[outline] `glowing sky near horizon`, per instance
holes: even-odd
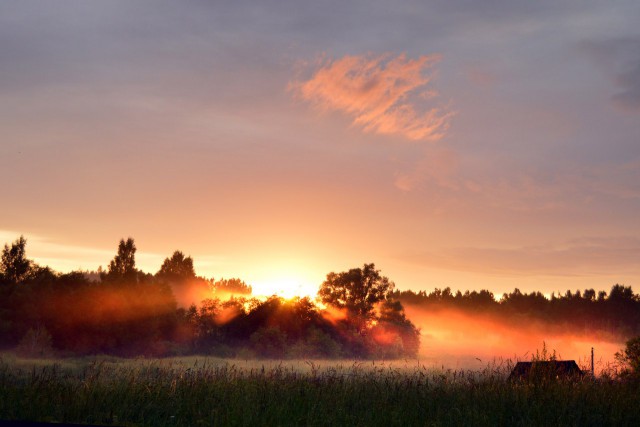
[[[266,1],[254,2],[78,1],[26,2],[0,1],[0,179],[3,184],[0,223],[1,244],[26,235],[28,256],[61,271],[107,266],[121,237],[135,237],[140,268],[153,273],[176,248],[194,257],[197,273],[209,277],[239,277],[267,292],[280,286],[310,290],[328,274],[372,262],[401,289],[489,289],[497,293],[513,290],[549,292],[591,288],[608,290],[615,282],[640,289],[640,7],[638,1],[460,1],[328,2]]]

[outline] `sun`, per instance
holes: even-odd
[[[277,295],[287,299],[295,297],[306,297],[315,298],[318,290],[318,285],[313,285],[299,277],[293,276],[274,276],[255,281],[252,285],[253,287],[253,294],[257,296],[266,296]]]
[[[251,282],[253,289],[253,294],[257,296],[267,296],[277,295],[289,299],[295,297],[306,297],[315,298],[317,294],[321,280],[312,270],[299,263],[279,262],[281,263],[271,263],[256,272],[257,273]]]
[[[266,297],[277,295],[287,299],[295,297],[306,297],[315,298],[325,275],[322,269],[313,262],[302,257],[298,257],[287,254],[289,256],[275,256],[258,260],[253,265],[252,269],[245,274],[247,281],[252,287],[254,297]]]

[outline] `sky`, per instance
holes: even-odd
[[[193,257],[197,273],[207,277],[241,277],[262,294],[285,290],[311,294],[328,274],[372,262],[401,289],[489,289],[498,295],[513,290],[551,292],[590,288],[608,290],[617,282],[640,290],[640,23],[640,1],[622,1],[313,1],[24,1],[0,1],[0,178],[1,182],[0,242],[11,242],[22,234],[27,238],[27,256],[60,272],[109,265],[121,238],[135,238],[138,267],[153,274],[175,249]]]

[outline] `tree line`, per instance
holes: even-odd
[[[161,356],[195,354],[244,357],[392,358],[416,356],[420,342],[419,330],[406,316],[401,302],[393,297],[394,284],[371,264],[339,273],[330,273],[320,287],[317,304],[308,297],[285,299],[275,295],[263,300],[252,297],[251,287],[239,279],[207,279],[196,275],[192,258],[178,250],[165,259],[157,274],[144,273],[136,267],[135,255],[137,249],[132,238],[120,240],[116,254],[106,269],[93,272],[58,273],[47,267],[38,265],[26,256],[26,240],[22,236],[12,243],[4,245],[0,262],[0,349],[11,349],[28,356],[107,354],[123,356]],[[206,296],[199,305],[179,305],[177,298],[189,292]]]
[[[526,324],[534,320],[568,331],[587,333],[600,333],[625,338],[640,335],[640,295],[634,293],[632,287],[614,284],[609,292],[590,289],[573,291],[568,290],[563,294],[554,292],[548,298],[539,291],[528,293],[522,292],[517,288],[498,299],[488,290],[460,292],[452,292],[449,287],[442,289],[436,288],[432,292],[396,291],[391,292],[390,297],[399,301],[406,306],[418,307],[431,311],[455,309],[472,315],[483,314],[491,315],[509,324]]]
[[[24,354],[43,354],[77,355],[103,353],[125,356],[146,355],[162,356],[204,353],[222,356],[352,358],[384,357],[391,358],[415,356],[419,350],[420,332],[405,313],[405,307],[416,307],[431,312],[454,309],[474,315],[492,315],[506,324],[525,325],[536,320],[560,329],[576,332],[600,332],[626,339],[640,335],[640,295],[634,293],[631,287],[616,284],[607,292],[590,289],[560,294],[554,293],[548,298],[539,292],[523,293],[517,288],[498,299],[489,290],[454,292],[449,288],[426,291],[400,291],[371,264],[337,273],[329,273],[320,287],[316,300],[300,297],[287,300],[277,296],[261,299],[253,298],[251,286],[237,278],[213,280],[197,276],[192,258],[179,251],[166,258],[156,274],[144,273],[136,267],[134,239],[121,239],[115,255],[104,271],[61,273],[38,265],[26,256],[26,239],[22,236],[14,242],[5,245],[0,260],[0,349],[15,349]],[[191,305],[195,297],[200,304]]]

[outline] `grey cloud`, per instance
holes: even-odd
[[[596,42],[592,41],[584,43],[584,47],[601,68],[603,68],[618,89],[618,92],[612,95],[612,100],[615,105],[623,109],[630,111],[640,111],[640,36],[632,38],[621,38]]]
[[[623,91],[618,93],[613,96],[613,100],[617,105],[630,110],[640,110],[640,57],[636,64],[628,70],[618,75],[616,79],[618,85],[624,88]]]
[[[93,79],[135,78],[141,76],[136,83],[146,82],[161,70],[165,74],[177,69],[198,72],[232,69],[231,64],[276,63],[288,54],[292,57],[325,51],[337,56],[367,52],[405,51],[414,56],[439,50],[449,37],[459,38],[461,34],[475,34],[482,29],[518,28],[522,22],[547,22],[550,18],[569,14],[586,8],[584,3],[570,0],[541,2],[502,0],[452,2],[443,0],[430,1],[406,0],[391,3],[387,1],[323,2],[278,1],[244,2],[216,1],[212,2],[126,1],[91,2],[79,1],[34,2],[23,1],[0,4],[0,90],[14,90],[62,81],[76,83]]]
[[[63,1],[57,2],[40,2],[0,3],[0,112],[13,119],[0,124],[7,127],[21,120],[40,123],[50,119],[57,123],[74,122],[90,113],[104,120],[121,111],[124,121],[149,105],[180,112],[203,108],[246,111],[287,95],[280,92],[288,79],[289,68],[275,52],[276,43],[267,37],[256,38],[254,22],[242,21],[241,7],[209,2],[178,3],[169,1],[147,2],[113,1],[105,2]]]
[[[166,80],[182,71],[193,77],[187,82],[180,82],[183,88],[195,79],[216,74],[237,72],[237,66],[250,61],[259,61],[264,68],[266,60],[271,59],[265,38],[259,39],[244,37],[242,33],[246,28],[239,17],[229,16],[224,7],[217,8],[195,1],[189,8],[174,2],[133,2],[123,1],[97,2],[68,1],[36,3],[26,1],[15,6],[0,5],[0,92],[19,92],[23,90],[63,84],[78,86],[104,83],[108,84],[129,83],[139,86],[150,86],[163,92],[177,86]],[[203,85],[193,93],[202,93]],[[256,30],[251,25],[248,32]]]

